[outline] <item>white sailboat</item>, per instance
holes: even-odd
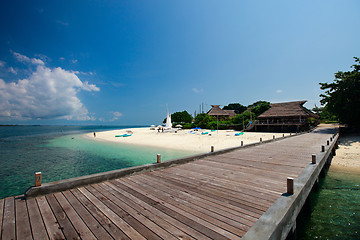
[[[170,113],[169,115],[168,107],[166,104],[167,109],[167,113],[166,126],[167,129],[171,129],[172,128],[171,115]]]

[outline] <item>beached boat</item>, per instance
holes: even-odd
[[[115,135],[115,137],[128,137],[133,135],[131,134],[124,134],[120,135]]]

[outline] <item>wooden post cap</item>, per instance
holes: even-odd
[[[161,163],[161,154],[157,154],[157,163]]]
[[[314,154],[312,154],[312,164],[316,164],[316,155]]]
[[[214,146],[211,146],[211,152],[214,152]]]
[[[35,172],[35,185],[36,187],[41,186],[41,182],[42,174],[41,172]]]
[[[294,178],[288,177],[287,180],[287,192],[289,195],[293,195],[294,193]]]

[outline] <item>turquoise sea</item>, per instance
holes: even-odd
[[[313,191],[310,195],[310,213],[304,213],[298,220],[296,240],[337,240],[341,239],[352,240],[360,240],[360,174],[349,172],[343,172],[337,169],[333,170],[331,166],[325,177],[320,179],[318,190]]]
[[[0,126],[0,199],[5,197],[23,194],[27,188],[34,184],[34,173],[38,171],[42,172],[42,181],[43,183],[101,172],[141,165],[156,162],[156,154],[161,153],[163,162],[164,161],[194,154],[194,152],[179,151],[156,148],[150,148],[113,143],[94,141],[81,137],[85,133],[137,127],[140,126]]]

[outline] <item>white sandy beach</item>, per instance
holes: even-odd
[[[360,173],[360,136],[358,135],[346,135],[344,136],[340,136],[339,142],[339,147],[336,151],[336,156],[334,156],[332,160],[331,167],[333,170],[337,170],[355,172]]]
[[[190,133],[192,130],[180,130],[176,132],[159,132],[156,130],[150,130],[150,128],[131,128],[133,129],[112,130],[114,131],[97,132],[95,138],[93,133],[86,134],[86,136],[98,141],[108,141],[127,144],[133,144],[154,147],[158,147],[181,150],[192,151],[201,153],[204,152],[209,152],[212,145],[217,150],[240,146],[242,140],[244,145],[260,141],[260,137],[264,141],[270,139],[275,135],[276,138],[282,137],[283,133],[270,133],[250,132],[246,132],[242,135],[235,137],[235,133],[240,133],[237,131],[221,130],[213,132],[209,130],[200,130],[195,133]],[[129,137],[115,137],[115,135],[119,135],[126,134],[128,130],[134,133]],[[210,133],[205,135],[200,134],[204,131]],[[286,137],[290,133],[285,133]]]

